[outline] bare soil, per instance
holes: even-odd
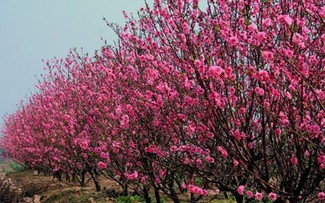
[[[53,177],[45,176],[41,174],[37,174],[33,171],[11,172],[8,173],[8,170],[6,170],[7,174],[5,175],[8,177],[14,182],[15,186],[20,187],[25,198],[25,203],[29,202],[32,203],[100,203],[112,203],[117,202],[114,195],[118,194],[121,191],[119,186],[113,181],[103,177],[99,180],[104,191],[100,192],[96,192],[95,187],[91,181],[87,185],[86,187],[81,187],[76,183],[64,181],[59,181]],[[208,201],[214,203],[236,203],[232,200],[222,200],[222,196],[218,200]],[[189,195],[185,194],[181,198],[183,202],[187,202],[188,196]],[[39,197],[40,201],[35,201],[35,197]],[[168,198],[163,198],[168,202],[172,202],[167,199]],[[30,198],[27,202],[26,198]],[[1,171],[1,164],[0,169]]]
[[[21,172],[11,172],[6,175],[13,181],[16,186],[21,188],[24,197],[34,198],[36,195],[41,197],[41,203],[64,203],[73,202],[77,203],[88,202],[94,203],[93,202],[99,203],[104,202],[111,203],[115,202],[113,198],[106,197],[108,196],[102,192],[96,192],[94,186],[90,183],[85,187],[80,187],[77,183],[64,181],[59,181],[53,177],[36,174],[32,171],[25,171]],[[105,180],[102,185],[103,187],[110,188],[116,188],[116,185],[113,181]]]

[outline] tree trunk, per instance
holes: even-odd
[[[67,172],[65,177],[67,182],[68,180],[70,183],[71,179],[71,178],[69,174]]]
[[[96,189],[96,191],[101,191],[101,188],[98,178],[99,177],[95,172],[91,171],[90,173],[93,181],[95,185]]]
[[[170,196],[174,203],[180,203],[180,201],[177,195],[177,194],[173,188],[171,188],[170,193],[171,191],[171,196]]]
[[[158,188],[154,188],[155,192],[154,190],[155,193],[156,203],[160,203],[161,202],[159,190]]]
[[[85,179],[86,171],[85,170],[81,172],[81,176],[80,179],[81,177],[80,181],[80,185],[81,187],[85,187]]]
[[[121,184],[124,184],[122,185],[123,193],[122,192],[123,196],[128,196],[128,184],[125,182]]]
[[[174,182],[175,184],[174,178],[174,174],[173,172],[172,179],[170,182],[168,186],[169,186],[169,190],[171,194],[171,196],[170,196],[174,203],[180,203],[180,201],[174,188]]]
[[[172,199],[174,203],[180,203],[180,201],[177,195],[172,195],[171,198]]]
[[[275,202],[274,200],[274,203],[286,203],[286,200],[281,198],[277,198]]]
[[[144,196],[146,203],[151,203],[151,198],[150,198],[148,190],[146,186],[144,186],[143,191],[144,192]]]
[[[237,193],[233,193],[233,194],[235,198],[237,203],[243,203],[244,201],[244,196]]]
[[[192,193],[190,193],[190,203],[196,203],[195,195]]]

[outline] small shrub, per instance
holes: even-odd
[[[122,196],[118,197],[116,201],[118,202],[116,203],[134,203],[145,202],[145,201],[142,197],[138,196]]]
[[[21,164],[19,164],[15,162],[11,162],[10,161],[9,166],[14,172],[20,172],[24,170],[25,170],[25,166]]]

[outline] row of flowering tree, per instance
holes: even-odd
[[[48,74],[39,83],[37,92],[13,114],[5,118],[1,145],[6,155],[31,167],[53,174],[60,179],[64,176],[68,179],[78,180],[83,187],[86,182],[89,175],[100,191],[99,175],[104,176],[117,182],[126,194],[131,187],[143,195],[147,202],[151,202],[152,194],[158,203],[162,193],[176,202],[180,202],[180,193],[189,192],[191,202],[197,201],[212,193],[231,192],[239,203],[246,200],[285,202],[301,202],[325,199],[324,187],[325,167],[325,38],[324,30],[325,8],[322,0],[208,0],[155,0],[153,5],[146,4],[140,9],[136,18],[125,14],[126,24],[121,27],[107,23],[120,36],[117,46],[105,46],[92,57],[82,56],[72,51],[66,59],[56,59],[47,63]]]

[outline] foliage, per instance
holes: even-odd
[[[26,168],[23,164],[19,164],[15,162],[11,162],[10,161],[9,166],[14,172],[17,172],[25,170]]]
[[[121,196],[116,199],[117,203],[136,203],[145,202],[143,198],[139,196]]]

